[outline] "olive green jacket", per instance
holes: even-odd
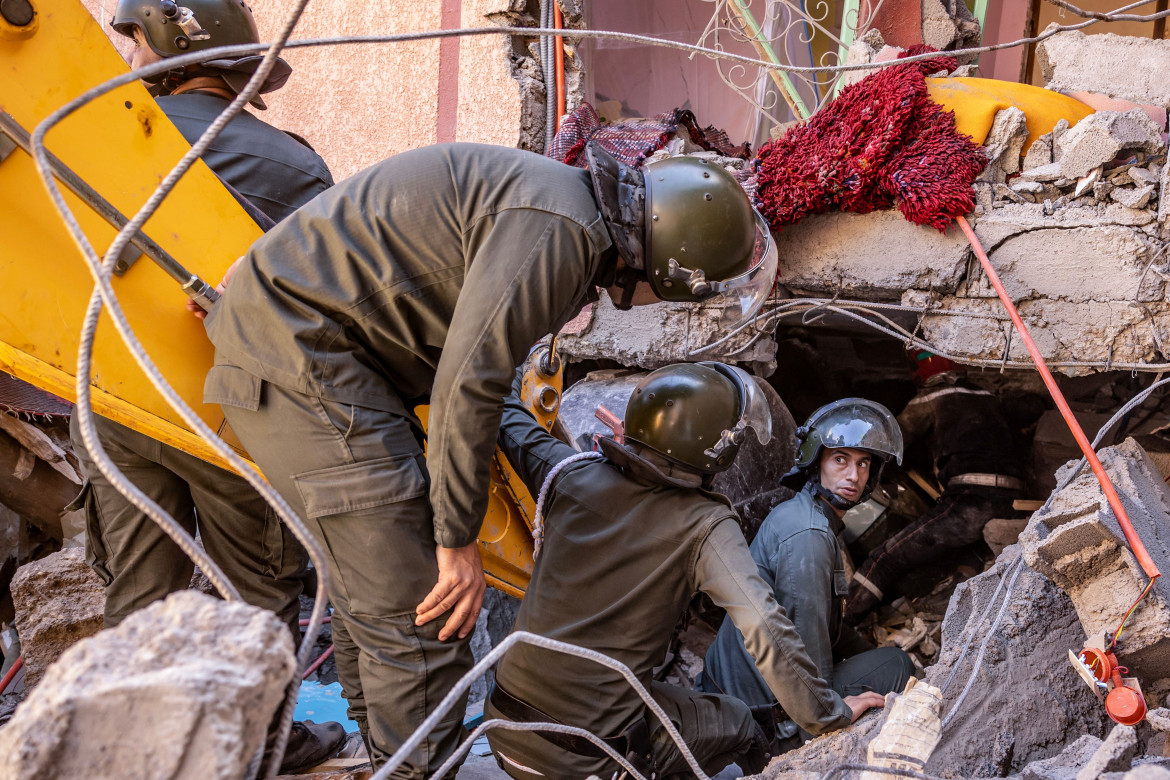
[[[677,620],[696,592],[704,592],[723,608],[744,636],[746,646],[787,712],[802,726],[816,735],[849,725],[851,710],[817,673],[794,628],[759,575],[731,507],[716,494],[635,480],[606,459],[570,464],[556,476],[546,498],[544,543],[514,627],[598,651],[627,665],[647,688],[655,666],[662,663]],[[608,738],[619,734],[645,712],[643,702],[619,673],[589,661],[522,644],[511,648],[499,662],[495,678],[506,691],[559,720]],[[555,464],[576,452],[543,430],[513,397],[505,404],[499,445],[535,496]]]
[[[521,150],[481,145],[436,145],[397,155],[338,184],[297,211],[256,242],[237,269],[222,300],[205,321],[216,350],[216,363],[234,365],[274,384],[308,395],[410,416],[409,407],[429,399],[428,455],[436,543],[446,547],[464,546],[475,540],[486,509],[489,467],[504,396],[508,394],[514,371],[536,340],[560,327],[579,312],[596,277],[616,260],[586,172]],[[208,398],[218,397],[209,381]]]

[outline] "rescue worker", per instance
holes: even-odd
[[[843,517],[850,508],[867,499],[878,482],[883,465],[891,459],[901,463],[903,448],[901,433],[892,414],[884,406],[865,399],[846,398],[817,409],[797,432],[798,446],[795,469],[805,478],[799,494],[773,508],[751,544],[751,555],[759,573],[792,623],[821,677],[842,697],[872,691],[882,695],[902,690],[915,668],[909,656],[898,647],[875,648],[842,621],[843,601],[848,589],[842,544]],[[698,687],[703,691],[728,693],[755,708],[775,708],[778,699],[757,666],[734,622],[728,617],[721,626],[707,656]],[[799,733],[794,714],[780,701],[786,716],[777,711],[777,753],[799,746],[809,732]]]
[[[744,702],[718,693],[701,693],[653,681],[652,669],[664,659],[674,625],[698,590],[728,611],[728,620],[739,627],[770,688],[804,727],[818,734],[845,727],[870,706],[882,707],[882,697],[871,694],[842,699],[819,674],[794,628],[758,574],[729,501],[708,490],[716,474],[730,467],[750,429],[764,444],[772,437],[769,404],[749,374],[721,363],[676,364],[650,373],[635,387],[625,413],[623,443],[607,437],[597,440],[603,458],[561,464],[576,453],[544,430],[518,401],[518,379],[502,419],[500,446],[534,496],[545,490],[543,543],[514,628],[604,653],[628,666],[674,722],[704,772],[712,775],[733,761],[754,774],[769,760],[771,715],[760,725]],[[661,723],[621,674],[587,659],[521,644],[510,649],[500,661],[484,716],[520,721],[557,722],[584,728],[604,739],[647,777],[694,776]],[[525,732],[496,729],[487,734],[502,769],[514,778],[611,776],[621,768],[591,742],[551,732]]]
[[[299,642],[299,602],[306,565],[304,550],[255,490],[241,477],[100,416],[94,421],[104,450],[122,472],[193,535],[197,529],[204,547],[248,603],[275,611]],[[75,414],[71,426],[71,441],[89,481],[84,493],[87,512],[87,560],[106,585],[105,626],[114,627],[132,612],[189,586],[194,564],[156,524],[113,487],[100,472],[84,446]],[[214,172],[266,218],[277,222],[334,184],[325,161],[303,141],[241,111],[225,127],[202,158]],[[182,7],[166,0],[119,0],[111,23],[115,31],[136,41],[130,66],[138,67],[185,53],[222,45],[259,42],[257,28],[249,8],[237,0],[182,0]],[[260,56],[228,61],[220,60],[169,72],[149,86],[161,108],[192,144],[242,89]],[[316,764],[337,753],[346,739],[340,723],[294,723],[281,771],[290,774]],[[266,93],[283,85],[292,70],[281,60],[262,89]]]
[[[469,641],[485,588],[476,538],[487,506],[489,468],[503,404],[514,370],[534,343],[575,316],[598,287],[608,287],[620,307],[662,299],[686,301],[724,297],[741,317],[753,314],[773,287],[776,257],[770,235],[739,185],[721,168],[693,158],[675,158],[635,171],[592,145],[588,172],[528,152],[484,145],[450,144],[404,152],[355,175],[303,207],[259,240],[230,273],[222,299],[205,320],[217,357],[205,385],[205,401],[221,404],[231,427],[273,485],[305,519],[326,550],[333,579],[333,631],[341,683],[376,766],[386,761],[472,664]],[[396,777],[429,776],[456,747],[464,729],[456,712],[413,752]],[[413,408],[429,401],[427,453]]]
[[[909,442],[924,441],[939,484],[943,486],[942,494],[933,508],[870,553],[869,558],[858,567],[851,584],[846,610],[846,620],[855,625],[878,604],[896,595],[890,591],[899,576],[943,555],[981,540],[983,527],[994,517],[1011,517],[1013,501],[1023,494],[1023,466],[1020,448],[1000,402],[994,394],[977,388],[965,379],[965,369],[951,361],[924,351],[917,354],[914,375],[922,387],[898,418]]]

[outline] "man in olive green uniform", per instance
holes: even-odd
[[[757,572],[733,510],[725,499],[704,489],[716,473],[730,467],[749,428],[765,443],[772,427],[767,402],[746,372],[718,363],[679,364],[652,372],[636,387],[626,410],[623,445],[609,438],[598,441],[604,457],[557,466],[576,453],[537,424],[513,394],[503,416],[500,446],[534,495],[545,487],[543,543],[515,628],[600,652],[625,664],[665,710],[705,773],[714,774],[734,760],[751,773],[760,771],[768,758],[770,711],[760,713],[763,729],[747,705],[729,696],[702,693],[653,682],[652,669],[664,659],[673,627],[696,591],[703,591],[728,612],[776,696],[804,727],[817,734],[842,728],[882,698],[872,694],[842,700],[818,674],[792,625]],[[556,722],[585,729],[602,738],[647,777],[693,776],[663,725],[621,675],[592,661],[519,643],[501,658],[485,715],[520,722]],[[587,740],[549,732],[496,730],[487,732],[501,767],[513,778],[611,776],[621,767]]]
[[[901,691],[914,671],[913,660],[898,647],[876,648],[843,622],[843,605],[848,586],[840,537],[846,510],[869,497],[884,463],[891,459],[902,460],[902,437],[896,420],[884,406],[865,399],[847,398],[819,408],[800,429],[795,478],[805,483],[795,496],[773,508],[749,547],[754,565],[793,624],[821,676],[842,696],[872,691],[882,694]],[[725,619],[708,653],[698,689],[731,695],[754,707],[773,706],[778,701],[762,672],[755,663],[732,619]],[[777,752],[800,746],[802,739],[791,714],[779,722]]]
[[[486,507],[489,468],[502,407],[515,369],[534,342],[574,317],[597,286],[621,285],[626,306],[641,280],[650,280],[654,298],[697,300],[720,294],[730,296],[748,315],[772,285],[776,254],[744,194],[722,169],[691,159],[655,164],[655,183],[596,150],[590,172],[572,168],[530,153],[497,147],[453,143],[403,153],[342,182],[266,234],[234,269],[222,300],[205,320],[217,357],[205,387],[205,400],[221,404],[233,429],[272,483],[307,522],[326,550],[333,579],[334,633],[341,683],[376,764],[384,763],[472,663],[468,642],[485,589],[476,539]],[[423,777],[452,752],[463,732],[458,708],[399,768],[398,777]],[[413,406],[430,403],[426,459]],[[653,230],[654,251],[644,253]]]

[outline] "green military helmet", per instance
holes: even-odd
[[[705,362],[694,364],[676,364],[652,371],[635,387],[627,406],[624,423],[625,439],[653,450],[673,463],[702,474],[715,474],[731,466],[749,427],[765,445],[771,438],[771,414],[766,399],[750,376],[741,369],[716,362]]]
[[[132,39],[134,28],[140,29],[149,48],[163,59],[224,46],[260,43],[258,29],[250,8],[243,0],[119,0],[111,24],[115,31]],[[200,67],[213,69],[214,74],[223,78],[236,93],[241,92],[262,59],[261,54],[241,57],[214,59],[202,63]],[[258,92],[266,94],[282,87],[291,74],[291,66],[280,57]],[[261,108],[265,107],[262,100],[254,98],[253,103]],[[164,73],[151,81],[162,82],[167,78]],[[168,94],[173,85],[157,91],[162,94]]]
[[[697,157],[677,156],[647,165],[644,170],[646,198],[646,278],[657,297],[667,301],[705,301],[722,295],[743,320],[755,314],[774,285],[777,267],[777,255],[768,225],[753,207],[739,183],[721,166]]]
[[[133,27],[141,29],[147,43],[155,53],[164,58],[219,46],[258,43],[259,33],[250,8],[241,0],[118,0],[111,26],[118,32],[128,37],[133,37]]]
[[[798,449],[795,464],[798,469],[806,469],[817,464],[822,449],[850,448],[869,452],[884,462],[894,459],[900,466],[903,454],[903,439],[900,427],[892,414],[881,404],[863,398],[845,398],[823,406],[812,413],[807,422],[797,430]]]

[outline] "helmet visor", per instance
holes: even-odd
[[[742,405],[739,419],[731,432],[736,435],[736,442],[740,441],[745,428],[750,428],[760,443],[764,445],[768,444],[772,437],[772,413],[767,397],[750,374],[740,368],[719,362],[704,362],[699,364],[715,368],[733,381],[739,388]]]
[[[756,238],[752,264],[746,272],[736,277],[711,284],[716,294],[705,302],[723,306],[724,313],[720,325],[726,328],[733,328],[750,320],[759,310],[773,289],[778,269],[778,254],[770,229],[761,215],[754,210]]]

